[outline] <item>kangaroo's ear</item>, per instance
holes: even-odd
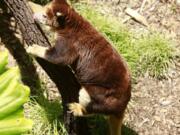
[[[56,12],[56,16],[59,17],[64,15],[60,12]]]

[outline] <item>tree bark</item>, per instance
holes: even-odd
[[[37,90],[40,89],[40,82],[37,72],[36,74],[36,69],[32,62],[33,61],[31,57],[29,57],[25,51],[24,47],[23,49],[22,41],[21,39],[16,37],[15,34],[17,35],[17,33],[20,34],[17,30],[15,21],[14,20],[12,17],[12,13],[11,15],[7,10],[7,8],[4,4],[4,2],[0,1],[0,37],[1,41],[0,42],[4,43],[4,44],[9,51],[16,60],[20,69],[22,77],[22,81],[31,88],[31,93],[32,95],[36,95],[37,94]]]
[[[1,0],[0,2],[0,6],[3,10],[3,14],[1,14],[0,25],[0,27],[4,29],[4,31],[0,30],[0,36],[3,42],[14,56],[21,68],[21,72],[22,71],[27,75],[33,75],[30,77],[28,76],[28,78],[33,78],[32,80],[38,80],[38,77],[36,73],[35,75],[35,68],[32,63],[32,59],[26,54],[25,50],[22,45],[18,38],[15,37],[13,32],[14,32],[10,27],[10,20],[12,16],[14,17],[21,31],[23,38],[25,41],[27,45],[37,44],[43,46],[50,46],[50,44],[48,40],[40,28],[34,21],[32,16],[32,12],[31,10],[25,1],[26,0]],[[72,116],[72,114],[68,113],[67,104],[73,102],[77,102],[78,100],[78,94],[80,87],[80,85],[71,70],[68,66],[61,66],[55,65],[44,60],[39,58],[35,59],[42,67],[57,86],[61,94],[63,107],[64,119],[65,126],[69,135],[88,135],[87,123],[86,123],[85,119],[78,119]],[[31,81],[33,82],[25,83],[30,86],[33,84],[36,84],[36,82]],[[9,9],[11,13],[6,13],[7,9]],[[27,74],[27,72],[31,73]]]

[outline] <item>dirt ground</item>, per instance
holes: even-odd
[[[145,32],[149,30],[148,28],[137,22],[130,17],[125,13],[125,8],[129,7],[137,11],[146,18],[150,26],[150,29],[153,29],[163,33],[170,39],[173,41],[174,48],[176,49],[175,52],[177,55],[171,66],[167,75],[167,79],[159,80],[149,77],[148,74],[143,77],[139,77],[136,84],[133,84],[132,97],[131,101],[129,104],[125,118],[124,123],[129,128],[135,132],[129,134],[131,135],[135,134],[142,135],[180,135],[180,1],[178,0],[89,0],[89,4],[95,6],[97,5],[102,7],[102,14],[111,15],[115,16],[123,23],[128,26],[130,30],[136,32],[137,34],[141,31]],[[47,88],[51,89],[51,93],[57,93],[55,88],[50,81],[44,80],[44,82],[47,82]],[[46,78],[44,73],[39,67],[37,71],[41,72],[42,78]],[[142,3],[145,2],[145,4]],[[49,95],[55,95],[51,94]]]
[[[159,80],[149,77],[148,74],[143,77],[139,77],[136,84],[133,84],[132,97],[131,101],[128,107],[124,122],[126,126],[127,126],[135,132],[131,134],[146,135],[180,135],[180,1],[176,0],[127,0],[113,0],[109,1],[105,0],[94,0],[88,2],[94,6],[99,5],[102,7],[102,14],[116,16],[119,20],[130,28],[130,30],[138,34],[141,31],[148,32],[148,28],[137,22],[125,13],[125,8],[129,7],[137,11],[146,18],[151,30],[156,30],[160,32],[165,34],[173,43],[177,56],[172,63],[167,75],[167,79]]]

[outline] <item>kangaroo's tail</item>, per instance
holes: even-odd
[[[123,118],[124,115],[119,115],[121,116],[117,115],[110,115],[109,118],[109,123],[110,131],[110,135],[121,135],[121,130]]]

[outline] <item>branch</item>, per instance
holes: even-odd
[[[149,25],[145,17],[139,14],[137,11],[130,8],[128,8],[125,10],[125,14],[126,13],[137,21],[145,26],[147,26],[148,28]]]

